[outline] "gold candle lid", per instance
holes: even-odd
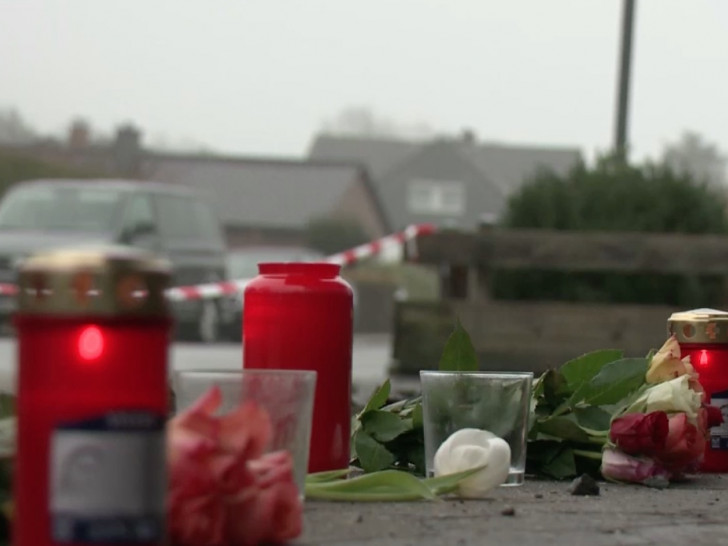
[[[20,265],[18,281],[18,309],[21,314],[69,316],[104,316],[136,317],[169,316],[169,310],[165,292],[170,282],[170,268],[167,262],[144,250],[118,246],[88,246],[46,251],[30,257]]]
[[[668,320],[668,334],[674,334],[680,343],[728,343],[728,312],[706,308],[691,310],[673,313]]]

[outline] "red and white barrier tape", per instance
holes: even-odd
[[[0,283],[0,296],[16,295],[18,290],[16,284],[4,283]]]
[[[386,250],[410,244],[419,236],[433,233],[436,228],[431,224],[416,224],[409,226],[404,230],[325,258],[324,262],[347,266],[362,260],[379,255]],[[213,298],[243,292],[247,284],[251,279],[240,279],[238,280],[224,281],[199,285],[184,286],[171,288],[166,291],[167,298],[173,301],[182,301]],[[17,291],[17,285],[6,283],[0,283],[0,295],[15,295]]]
[[[401,247],[408,242],[413,240],[420,235],[426,235],[432,233],[435,229],[434,225],[430,224],[417,224],[408,226],[404,231],[389,235],[377,240],[370,242],[331,256],[323,260],[329,263],[334,263],[343,266],[350,265],[358,261],[381,254],[385,249]]]
[[[401,232],[391,234],[382,238],[325,258],[324,262],[347,266],[361,260],[379,255],[386,249],[399,247],[412,242],[419,236],[433,233],[436,228],[431,224],[417,224],[409,226]],[[171,288],[165,293],[171,301],[181,301],[212,298],[232,294],[238,291],[242,292],[247,284],[251,279],[241,279],[239,280]]]

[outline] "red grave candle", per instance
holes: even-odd
[[[14,486],[13,545],[18,546],[43,546],[63,544],[106,544],[159,546],[165,542],[165,446],[164,425],[167,414],[167,359],[170,325],[164,293],[169,278],[166,265],[140,252],[86,250],[82,251],[58,251],[29,258],[19,275],[19,309],[14,319],[18,338],[18,439]]]
[[[351,406],[353,300],[351,287],[339,276],[341,266],[327,263],[259,263],[259,275],[245,287],[243,317],[243,368],[316,370],[317,374],[309,463],[309,472],[315,472],[348,467]]]
[[[706,403],[719,408],[723,414],[724,421],[722,425],[711,428],[703,461],[701,465],[701,471],[723,473],[728,471],[728,313],[712,309],[697,309],[689,311],[674,313],[668,320],[668,332],[675,335],[681,347],[681,357],[690,356],[691,363],[699,375],[699,381],[706,393]]]

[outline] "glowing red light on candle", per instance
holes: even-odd
[[[709,359],[707,350],[702,349],[704,350],[701,350],[699,359],[699,363],[701,367],[706,366],[708,365]]]
[[[105,343],[103,334],[97,326],[85,326],[78,337],[78,353],[81,358],[88,361],[94,360],[100,357],[104,350]]]

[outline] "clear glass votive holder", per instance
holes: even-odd
[[[434,475],[434,458],[438,448],[452,433],[464,428],[475,428],[489,431],[508,442],[511,452],[511,460],[509,474],[503,486],[521,485],[524,481],[528,424],[533,373],[529,372],[466,372],[420,371],[423,410],[426,472],[428,476]]]
[[[183,410],[191,405],[215,384],[220,388],[222,395],[222,403],[218,413],[222,415],[228,413],[241,404],[250,401],[254,402],[267,412],[270,417],[273,430],[273,437],[267,451],[271,452],[285,450],[293,457],[295,481],[302,499],[304,495],[309,456],[314,396],[317,375],[315,371],[301,370],[246,369],[238,371],[179,371],[175,377],[176,412]]]

